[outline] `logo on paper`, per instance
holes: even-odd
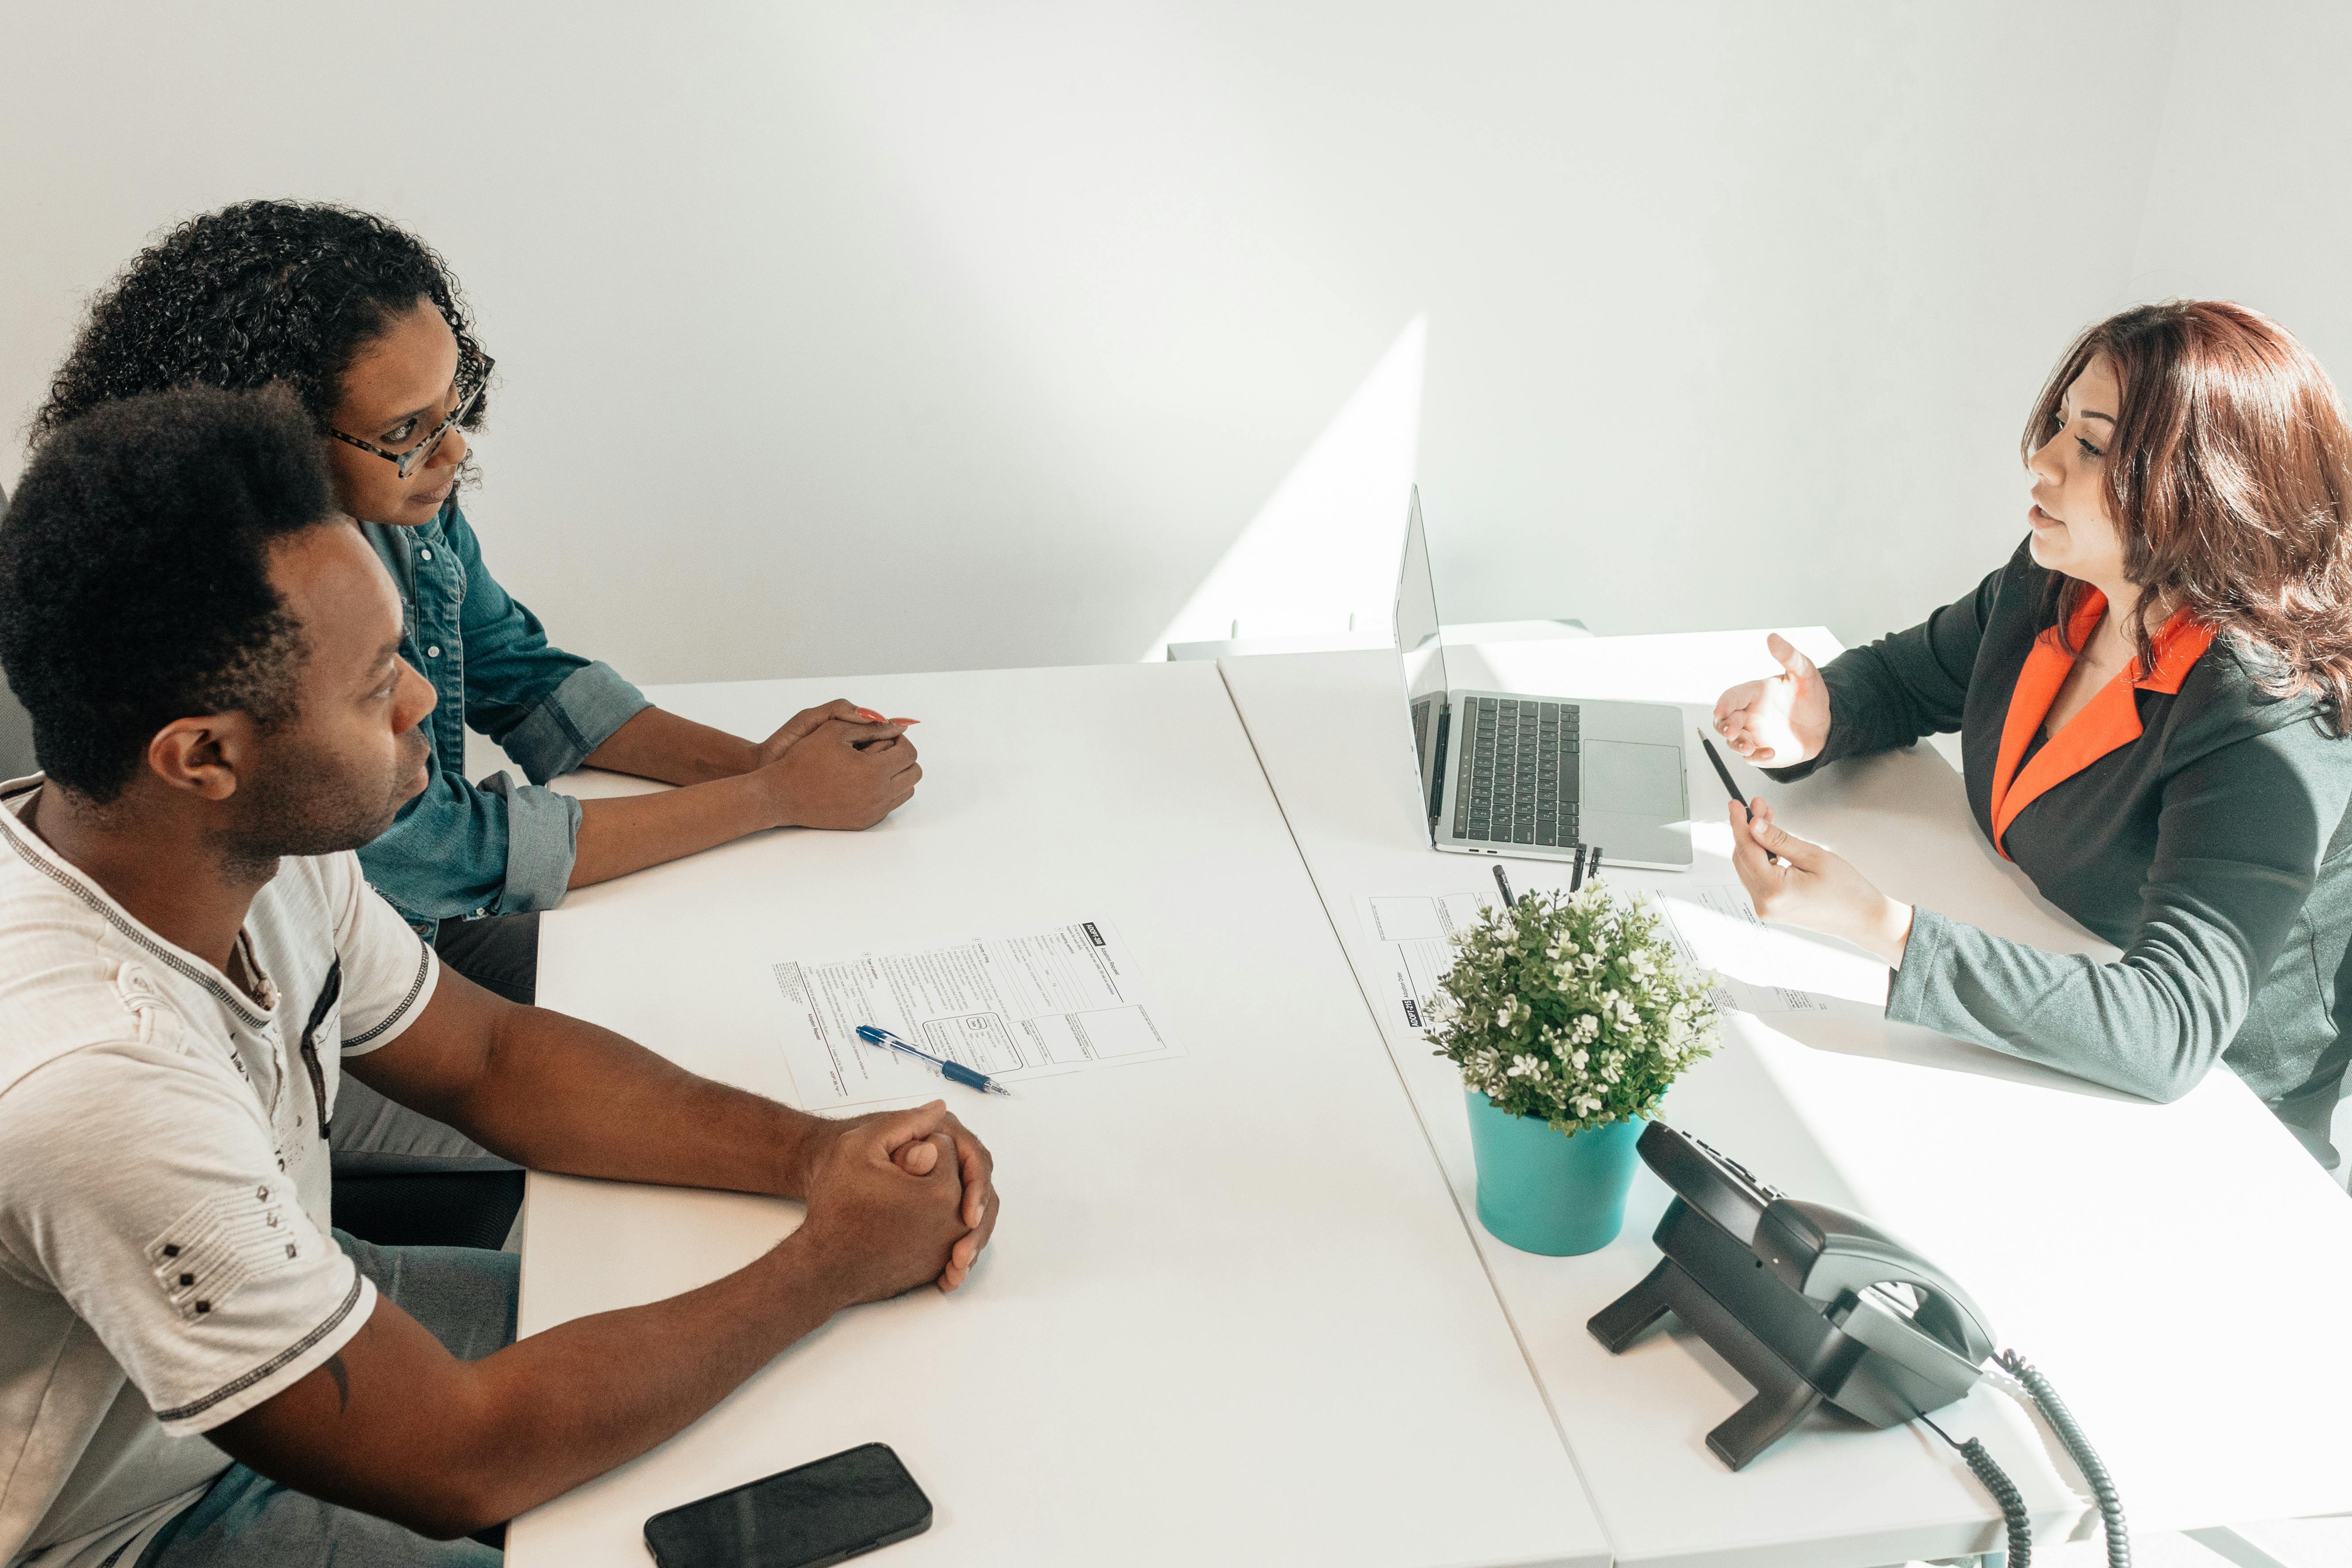
[[[1402,1009],[1410,1025],[1416,1029],[1423,1027],[1423,1022],[1415,1002],[1412,999],[1406,998],[1402,1001]]]
[[[1083,928],[1093,944],[1098,947],[1107,947],[1107,942],[1094,922],[1081,922]]]

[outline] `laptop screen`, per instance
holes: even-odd
[[[1441,741],[1448,686],[1433,581],[1430,568],[1416,486],[1412,493],[1395,605],[1394,624],[1423,797],[1433,824],[1440,796]]]

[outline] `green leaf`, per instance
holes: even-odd
[[[1598,879],[1573,895],[1557,890],[1531,890],[1509,909],[1490,908],[1482,921],[1456,938],[1456,959],[1439,983],[1425,1038],[1462,1069],[1464,1080],[1507,1113],[1538,1118],[1565,1133],[1649,1113],[1689,1064],[1713,1052],[1721,1026],[1708,991],[1712,977],[1686,969],[1653,910],[1619,902]]]

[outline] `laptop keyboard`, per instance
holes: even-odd
[[[1572,703],[1483,697],[1465,700],[1456,731],[1458,768],[1454,833],[1461,840],[1559,847],[1579,845],[1580,710]]]

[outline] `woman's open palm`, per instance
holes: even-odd
[[[1830,727],[1830,706],[1826,685],[1813,662],[1777,632],[1768,637],[1768,648],[1782,668],[1781,675],[1738,685],[1725,691],[1714,708],[1716,729],[1737,752],[1752,763],[1790,767],[1820,754]]]

